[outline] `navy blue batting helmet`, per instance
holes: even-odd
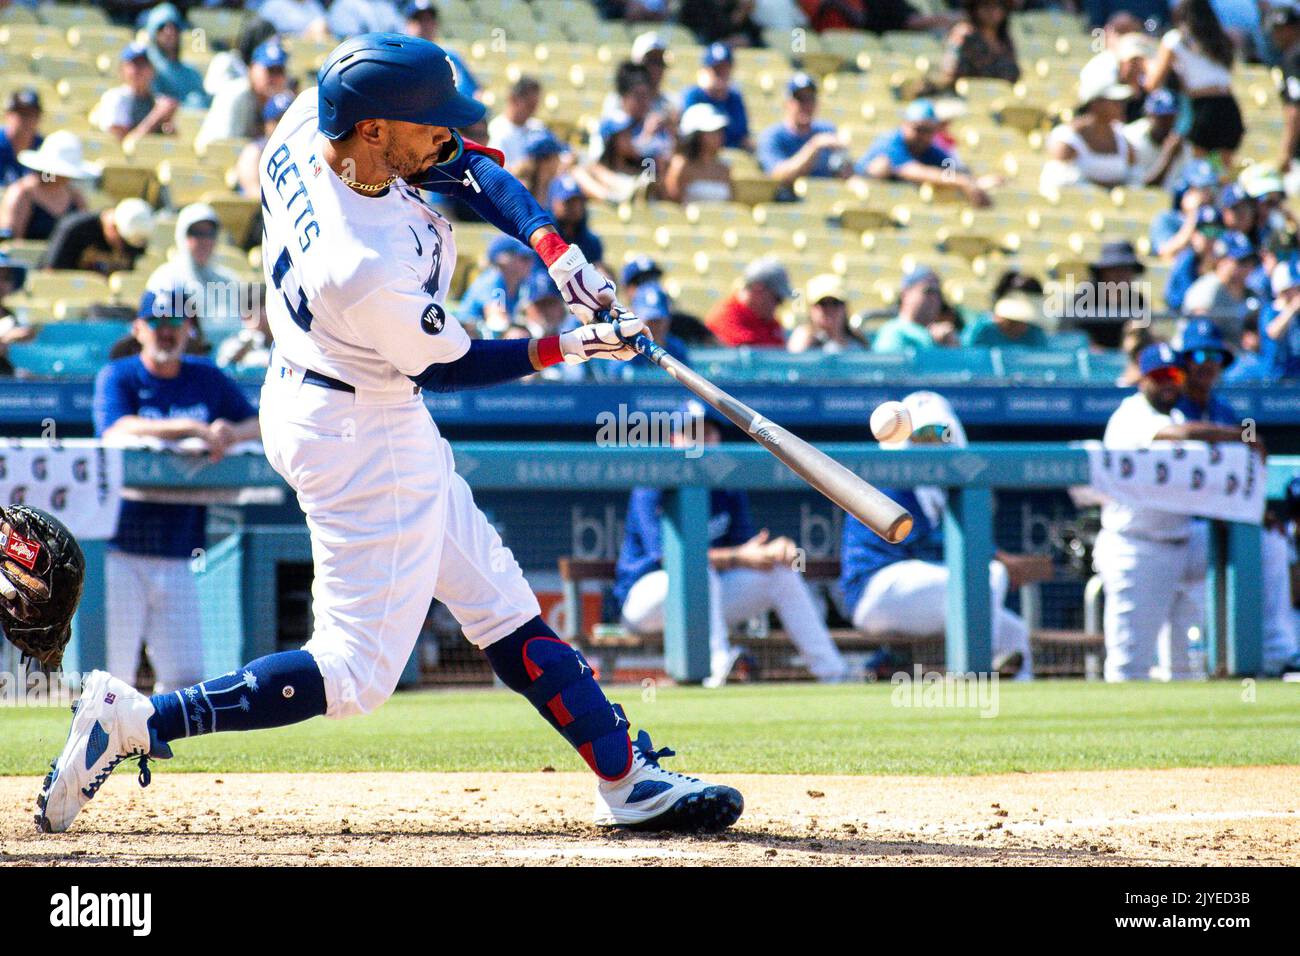
[[[482,118],[486,109],[481,103],[456,91],[455,69],[447,53],[440,46],[420,38],[393,33],[364,33],[348,39],[335,48],[318,73],[319,127],[326,138],[337,139],[348,133],[360,120],[384,119],[455,128],[470,126]]]

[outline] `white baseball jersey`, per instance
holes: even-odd
[[[304,649],[313,655],[324,679],[328,717],[343,717],[375,709],[394,691],[434,597],[448,607],[471,642],[485,648],[540,614],[538,603],[513,556],[477,506],[467,483],[454,472],[454,457],[409,378],[436,363],[454,362],[468,351],[471,340],[442,304],[456,262],[451,226],[412,189],[400,183],[383,195],[368,198],[348,189],[324,161],[314,90],[302,94],[282,119],[261,158],[269,319],[276,345],[258,408],[267,460],[295,491],[311,534],[313,561],[313,635]],[[320,373],[352,386],[353,392],[320,386],[306,371]]]
[[[1185,422],[1183,414],[1177,408],[1166,414],[1156,410],[1142,393],[1138,392],[1126,398],[1114,412],[1108,422],[1103,439],[1104,447],[1116,449],[1134,449],[1149,448],[1158,433],[1167,425]],[[1191,533],[1191,517],[1151,508],[1135,509],[1109,501],[1102,509],[1102,526],[1107,530],[1153,540],[1185,540]]]
[[[317,92],[313,89],[300,94],[278,124],[263,153],[260,172],[264,223],[263,255],[268,286],[267,312],[277,351],[289,361],[367,391],[411,394],[412,384],[408,376],[420,374],[432,364],[455,361],[468,351],[470,338],[444,305],[456,258],[450,223],[400,180],[382,196],[363,196],[344,185],[323,160],[324,139],[317,127]]]

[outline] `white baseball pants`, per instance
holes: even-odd
[[[1286,536],[1281,529],[1265,529],[1262,534],[1262,573],[1264,625],[1262,660],[1264,670],[1274,672],[1299,651],[1291,593],[1289,545]]]
[[[512,554],[475,504],[469,485],[455,472],[452,452],[417,394],[348,393],[301,382],[301,373],[276,356],[262,391],[260,414],[263,442],[269,462],[294,489],[310,530],[314,568],[313,594],[314,633],[304,648],[314,656],[324,676],[328,717],[340,718],[373,710],[393,693],[435,596],[447,606],[471,642],[483,649],[540,614],[539,605]]]
[[[106,617],[107,629],[106,644],[107,668],[112,675],[134,687],[142,649],[146,646],[156,679],[154,693],[176,690],[202,680],[204,676],[202,639],[198,622],[200,613],[197,586],[189,559],[138,555],[110,549],[105,556]]]
[[[1107,681],[1146,680],[1153,676],[1162,679],[1184,679],[1203,675],[1192,674],[1188,652],[1188,631],[1192,626],[1204,628],[1206,555],[1206,536],[1195,531],[1186,542],[1167,543],[1147,540],[1102,529],[1098,535],[1094,551],[1094,565],[1102,579],[1105,597],[1103,624],[1106,652],[1104,676]]]
[[[872,575],[852,615],[854,628],[868,635],[895,633],[920,636],[941,633],[945,630],[947,593],[949,574],[947,567],[941,564],[917,560],[906,560],[887,565]],[[1032,679],[1033,669],[1028,627],[1021,617],[1004,606],[1009,586],[1008,570],[1000,561],[990,562],[990,597],[992,609],[992,650],[994,658],[1019,651],[1024,661],[1015,679]]]
[[[780,564],[767,571],[738,568],[720,572],[709,568],[710,649],[714,673],[729,663],[731,648],[728,636],[730,628],[754,617],[775,610],[807,667],[818,680],[841,680],[847,672],[847,665],[833,641],[805,581],[791,568]],[[639,634],[662,632],[669,582],[666,570],[656,570],[643,575],[632,586],[622,608],[623,626]]]

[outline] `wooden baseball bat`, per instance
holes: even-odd
[[[887,541],[896,544],[906,538],[913,526],[913,518],[908,511],[870,484],[816,448],[779,425],[764,417],[670,355],[644,333],[625,340],[640,353],[709,405],[716,409],[813,487]]]

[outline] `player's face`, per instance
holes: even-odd
[[[392,173],[402,177],[412,176],[426,169],[438,161],[445,145],[452,140],[451,130],[445,127],[430,126],[402,121],[382,121],[382,161]]]
[[[153,361],[161,364],[173,361],[180,356],[186,337],[186,324],[184,320],[163,317],[150,319],[137,319],[134,324],[134,333],[141,346],[142,353]]]
[[[1218,381],[1223,369],[1223,362],[1221,354],[1213,350],[1197,350],[1189,354],[1186,364],[1187,384],[1198,391],[1207,392],[1213,389]]]
[[[1179,368],[1163,368],[1148,374],[1141,379],[1140,389],[1154,408],[1161,412],[1166,412],[1173,408],[1181,394],[1185,379],[1185,373]]]

